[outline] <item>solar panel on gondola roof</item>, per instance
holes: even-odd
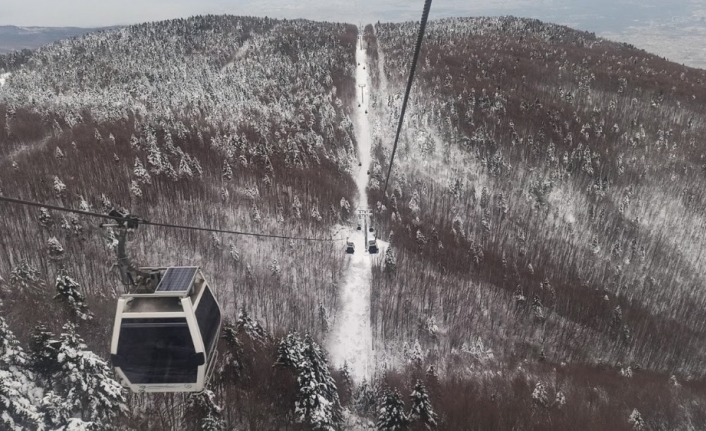
[[[155,293],[160,292],[166,292],[175,293],[182,292],[186,294],[189,292],[193,284],[194,279],[198,270],[198,267],[171,267],[167,269],[155,291]]]

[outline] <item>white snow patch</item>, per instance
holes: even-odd
[[[9,72],[1,74],[0,75],[0,87],[3,87],[5,84],[6,80],[10,77],[11,73]]]

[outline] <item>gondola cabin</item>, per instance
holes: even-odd
[[[213,367],[221,326],[221,310],[199,267],[169,267],[169,268],[148,269],[157,273],[158,283],[153,293],[123,295],[118,299],[111,346],[111,359],[116,372],[123,385],[135,392],[199,392],[204,389]]]
[[[368,240],[368,252],[371,254],[375,254],[379,253],[379,249],[378,247],[377,240],[374,236],[370,236],[372,237]]]

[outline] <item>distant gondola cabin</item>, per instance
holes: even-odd
[[[111,346],[111,358],[117,374],[123,385],[135,392],[198,392],[204,389],[212,370],[221,328],[221,309],[199,267],[170,267],[158,269],[159,282],[153,293],[123,295],[118,299]]]

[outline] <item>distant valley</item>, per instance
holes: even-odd
[[[29,27],[7,26],[0,26],[0,54],[8,53],[13,51],[25,49],[34,49],[58,40],[70,38],[105,29],[115,28],[116,27],[94,28],[66,27]]]

